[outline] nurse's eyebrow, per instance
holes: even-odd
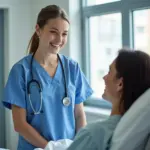
[[[59,32],[60,31],[56,28],[54,27],[50,28]],[[68,32],[66,29],[64,32]]]

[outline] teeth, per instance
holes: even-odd
[[[52,46],[59,47],[60,45],[51,44]]]

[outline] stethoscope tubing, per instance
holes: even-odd
[[[36,115],[42,113],[40,112],[44,112],[40,110],[42,110],[42,104],[43,106],[42,101],[43,101],[42,96],[42,88],[40,83],[35,78],[34,80],[33,71],[33,59],[35,54],[34,52],[31,58],[30,67],[31,76],[31,80],[28,82],[27,87],[27,91],[28,95],[31,108],[33,111],[32,115],[33,114]],[[35,110],[32,103],[31,99],[31,95],[30,88],[31,83],[34,83],[32,82],[36,83],[36,84],[38,87],[40,95],[40,106],[38,111]],[[67,106],[69,106],[70,102],[68,95],[67,88],[67,84],[64,67],[61,59],[58,53],[57,56],[59,60],[63,74],[64,79],[65,91],[65,98],[63,100],[63,104]],[[65,103],[69,102],[68,103],[68,104]]]

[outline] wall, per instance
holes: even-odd
[[[0,58],[0,73],[1,71],[0,76],[0,101],[1,102],[3,95],[2,97],[3,93],[3,89],[4,81],[3,78],[4,80],[4,74],[2,73],[4,69],[3,58],[3,54],[4,50],[3,52],[4,46],[4,37],[3,39],[4,35],[4,12],[1,8],[0,11],[0,55],[1,53]],[[1,119],[0,128],[0,145],[4,146],[5,144],[5,129],[4,131],[5,127],[5,121],[4,123],[5,117],[5,113],[4,108],[1,103],[0,104],[0,121]]]
[[[34,31],[37,15],[41,8],[47,5],[52,4],[56,4],[64,8],[69,15],[70,16],[71,24],[70,32],[69,36],[68,43],[64,49],[61,53],[66,54],[64,55],[70,56],[79,62],[80,66],[81,65],[81,61],[80,54],[81,50],[80,41],[80,29],[79,4],[80,0],[72,1],[74,0],[64,0],[66,1],[58,0],[5,0],[0,0],[0,8],[6,9],[5,10],[5,40],[4,44],[5,48],[4,53],[5,73],[4,71],[5,77],[5,82],[6,82],[8,75],[9,71],[14,63],[24,56],[26,52],[27,46],[31,36]],[[5,115],[6,113],[6,118],[5,116],[6,122],[6,134],[7,148],[8,148],[12,150],[16,150],[17,144],[17,134],[14,132],[12,118],[10,110],[6,110]]]
[[[10,69],[14,63],[22,57],[25,53],[27,45],[31,32],[31,18],[30,16],[31,12],[30,0],[25,0],[27,1],[21,0],[0,0],[0,8],[4,8],[5,10],[5,35],[5,40],[4,45],[5,49],[4,52],[5,58],[4,56],[5,70],[5,81],[7,80],[7,76]],[[7,110],[6,111],[6,129],[7,145],[11,150],[15,150],[16,148],[16,138],[17,137],[15,132],[13,130],[13,125],[11,117],[11,112]]]
[[[69,56],[76,60],[82,67],[82,62],[81,58],[83,58],[82,53],[82,43],[81,45],[82,41],[81,36],[82,32],[81,23],[81,0],[69,0],[69,15],[71,24],[70,29],[69,46]]]

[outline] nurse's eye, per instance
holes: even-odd
[[[50,31],[50,33],[54,34],[58,34],[57,33],[56,31]]]
[[[67,36],[68,34],[67,33],[63,33],[63,36]]]

